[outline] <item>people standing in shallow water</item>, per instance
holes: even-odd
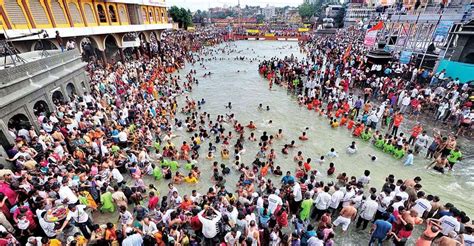
[[[44,192],[38,191],[39,195],[34,194],[29,201],[33,210],[37,213],[44,196],[50,201],[57,201],[54,192],[48,192],[49,182],[53,183],[65,176],[71,176],[71,189],[74,194],[76,186],[92,190],[97,187],[106,189],[97,192],[98,197],[110,191],[108,186],[113,187],[118,179],[110,177],[110,166],[120,165],[126,183],[119,184],[130,201],[127,210],[131,215],[132,221],[128,221],[129,213],[123,212],[125,228],[118,224],[105,227],[107,241],[114,245],[125,236],[126,242],[155,240],[158,245],[166,244],[199,245],[198,239],[217,244],[225,242],[226,238],[233,240],[248,240],[250,244],[270,245],[274,242],[281,241],[316,243],[329,245],[333,237],[337,243],[345,239],[338,228],[333,228],[330,214],[325,210],[321,214],[319,221],[309,218],[307,222],[315,226],[307,227],[303,221],[295,221],[299,233],[290,236],[285,227],[289,225],[288,216],[299,216],[303,210],[303,202],[308,199],[305,206],[311,208],[318,206],[325,209],[333,206],[323,206],[332,200],[333,184],[316,178],[315,174],[325,176],[321,170],[316,174],[312,172],[318,165],[310,165],[307,170],[303,162],[303,175],[296,177],[291,172],[282,178],[282,184],[270,181],[287,170],[272,166],[284,163],[283,155],[270,155],[272,148],[277,150],[285,143],[275,133],[275,129],[270,130],[262,136],[260,132],[254,134],[255,144],[244,140],[252,134],[247,128],[240,134],[240,127],[230,128],[238,123],[244,125],[239,115],[230,115],[228,122],[224,122],[224,117],[219,118],[204,116],[194,102],[190,102],[188,109],[181,113],[175,110],[177,106],[173,94],[180,95],[182,81],[174,77],[162,76],[158,70],[156,79],[152,80],[151,85],[146,84],[136,87],[122,88],[120,83],[110,83],[105,76],[92,83],[106,83],[106,88],[113,86],[119,90],[105,90],[110,94],[106,98],[121,98],[120,106],[108,110],[108,99],[105,100],[104,121],[110,121],[108,125],[97,130],[93,119],[102,116],[93,108],[96,103],[90,103],[91,107],[86,106],[82,109],[79,101],[76,107],[84,116],[79,116],[78,127],[65,131],[79,136],[78,140],[65,138],[60,140],[70,144],[78,145],[86,150],[84,161],[77,158],[67,156],[65,160],[56,157],[54,140],[42,137],[51,153],[47,153],[46,163],[39,163],[38,168],[42,167],[46,171],[44,177],[40,173],[31,175],[46,180]],[[389,182],[396,177],[389,177],[385,191],[375,191],[370,187],[362,188],[360,184],[364,179],[350,176],[357,174],[348,172],[337,179],[342,187],[341,191],[350,194],[340,203],[343,207],[353,200],[356,204],[365,200],[360,195],[360,190],[365,190],[367,195],[377,194],[377,203],[381,204],[380,209],[394,217],[397,213],[390,205],[393,199],[390,195],[399,193],[404,196],[410,192],[397,182]],[[23,201],[25,191],[32,187],[27,184],[32,181],[34,190],[37,185],[35,179],[23,178],[15,173],[15,175],[1,175],[6,181],[0,183],[4,197],[0,199],[5,214],[11,214],[10,210],[17,199]],[[150,161],[156,166],[150,169],[160,168],[166,179],[158,180],[157,185],[166,180],[184,179],[178,184],[170,185],[168,195],[155,193],[159,198],[159,204],[148,210],[143,209],[148,203],[156,201],[155,196],[146,197],[150,188],[143,184],[152,173],[147,172]],[[211,148],[205,148],[208,141],[212,141],[218,151],[236,154],[227,157],[230,161],[221,161],[237,167],[227,174],[228,167],[217,164],[212,184],[207,177],[212,174],[202,175],[200,185],[193,187],[194,179],[198,179],[199,166],[208,165],[215,161],[221,162],[213,150],[213,161],[205,159]],[[189,142],[188,158],[184,158],[179,148],[175,146],[177,140],[170,136],[179,131],[184,135],[176,137]],[[241,152],[244,146],[252,155],[262,148],[262,159],[254,163],[246,163]],[[170,57],[180,54],[187,54],[181,40],[171,51],[166,51],[163,59],[167,63],[171,63]],[[159,68],[158,61],[141,60],[137,65],[144,64],[143,73],[144,78],[151,74],[154,68]],[[120,150],[108,145],[108,137],[113,130],[120,132]],[[301,151],[301,146],[309,144],[314,138],[296,145],[294,140],[285,147],[292,157],[297,151]],[[66,118],[57,120],[61,123],[75,125],[74,115],[68,115],[67,111],[75,112],[77,110],[63,105]],[[182,190],[189,187],[200,189],[204,182],[204,188],[212,187],[202,195],[195,192],[188,194]],[[207,208],[214,209],[222,214],[221,219],[216,219],[217,213],[201,213],[206,220],[202,223],[199,214]],[[236,175],[236,179],[241,175],[237,186],[226,184],[226,175]],[[132,169],[141,169],[133,172],[136,179],[137,187],[129,187],[133,182],[128,182]],[[189,129],[189,134],[180,130],[178,124],[173,125],[173,117],[181,120],[183,129]],[[282,202],[271,208],[273,194],[281,198]],[[290,130],[285,128],[285,142],[299,135],[292,135]],[[20,155],[41,155],[20,147]],[[117,222],[118,215],[109,213],[105,221]],[[407,228],[398,227],[399,231],[395,235],[402,240]],[[451,205],[449,209],[435,209],[433,213],[445,214],[451,212]],[[30,159],[26,157],[16,165],[22,170],[26,170],[29,163],[23,167],[24,161]],[[406,202],[402,199],[396,203],[406,206],[414,201],[409,196]],[[453,209],[453,214],[460,219],[461,224],[467,220]],[[118,66],[102,72],[113,76]],[[87,168],[91,159],[97,163],[93,171]],[[236,226],[240,228],[242,239],[233,234]],[[102,101],[101,93],[95,93],[91,96],[97,101]],[[97,215],[90,217],[98,223],[102,223],[104,219]],[[258,129],[266,127],[267,120],[253,119],[257,122],[264,122]],[[153,141],[159,142],[148,153],[146,146],[152,146]],[[304,160],[310,158],[317,159],[307,153],[302,153]],[[323,112],[331,113],[335,118],[336,107]],[[132,96],[122,96],[116,93],[122,90]],[[147,100],[142,100],[144,92],[149,90],[153,92],[147,94]],[[332,159],[329,168],[338,163],[338,159]],[[125,69],[126,76],[133,77],[133,72]],[[29,145],[26,138],[21,141],[22,146]],[[347,228],[355,236],[357,231],[352,232],[354,225]],[[19,194],[17,198],[11,194],[10,189]],[[175,69],[180,68],[171,64],[165,66]],[[262,143],[256,150],[250,146]],[[123,63],[128,68],[136,64]],[[318,200],[317,204],[311,204],[312,199]],[[113,200],[115,207],[119,208],[117,201]],[[60,192],[63,197],[71,194]],[[334,97],[325,91],[326,97]],[[275,116],[275,125],[280,124]],[[82,147],[87,142],[91,147]],[[21,185],[20,189],[16,188],[15,184]],[[344,148],[335,150],[345,152]],[[73,171],[68,165],[74,165]],[[324,162],[317,162],[326,167]],[[77,229],[78,225],[70,225]],[[341,227],[345,222],[338,223]],[[459,234],[464,234],[459,228]],[[149,111],[143,109],[154,108]],[[132,150],[128,153],[125,149]],[[45,128],[50,127],[46,123]],[[89,182],[88,176],[92,176]],[[445,236],[442,240],[448,240]],[[188,138],[191,134],[193,139]]]

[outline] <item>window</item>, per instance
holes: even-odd
[[[146,7],[142,7],[142,12],[143,22],[148,22],[147,15],[147,11]]]
[[[154,22],[153,10],[151,9],[149,9],[149,18],[150,22]]]
[[[105,11],[103,6],[99,4],[98,6],[97,4],[97,8],[99,17],[99,21],[102,23],[106,23],[107,21],[107,19]]]
[[[112,22],[116,22],[118,21],[117,18],[116,12],[114,6],[110,5],[108,6],[109,14],[110,18]]]

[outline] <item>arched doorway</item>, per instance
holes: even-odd
[[[150,47],[152,54],[153,55],[158,53],[159,49],[159,47],[157,37],[154,32],[151,32],[150,37]]]
[[[136,49],[140,44],[139,37],[138,39],[138,34],[135,32],[131,32],[123,35],[122,40],[122,46],[124,49],[123,51],[125,59],[127,60],[131,60],[136,51]]]
[[[52,100],[54,104],[60,104],[64,103],[64,97],[61,91],[59,90],[57,90],[53,92],[52,96]]]
[[[31,49],[32,51],[43,50],[54,50],[58,49],[54,43],[49,40],[42,39],[34,43]]]
[[[14,129],[18,130],[23,129],[28,129],[32,126],[31,125],[30,121],[27,116],[21,113],[19,113],[10,118],[10,119],[8,122],[8,128],[10,129]]]
[[[82,89],[84,92],[88,90],[87,89],[86,85],[84,81],[82,81],[81,84]]]
[[[144,33],[140,33],[139,35],[140,43],[140,50],[142,54],[148,54],[149,52],[149,43],[147,41],[146,37]]]
[[[104,44],[105,42],[105,48],[106,58],[109,59],[114,59],[115,61],[120,60],[120,57],[119,48],[117,44],[117,42],[114,36],[110,35],[108,35],[105,39]]]
[[[35,116],[39,116],[42,112],[43,113],[49,114],[50,112],[48,104],[43,100],[40,100],[36,102],[33,107],[33,111],[35,115]]]
[[[86,61],[90,61],[94,59],[95,59],[101,55],[101,52],[98,48],[98,46],[95,40],[96,39],[85,37],[80,40],[80,49],[82,53],[83,59]]]
[[[72,83],[68,83],[66,87],[67,94],[71,99],[76,95],[77,95],[75,87],[73,83],[71,82]]]

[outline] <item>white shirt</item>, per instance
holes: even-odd
[[[428,200],[424,198],[420,198],[415,201],[415,205],[411,208],[418,212],[418,217],[422,217],[425,211],[431,211],[432,205],[431,207],[431,203]]]
[[[279,196],[274,194],[270,194],[268,197],[268,203],[269,201],[268,210],[269,210],[272,215],[278,206],[283,204],[282,200]]]
[[[400,192],[396,194],[396,196],[400,196],[402,198],[402,202],[405,202],[407,199],[408,201],[409,195],[407,192],[403,191]]]
[[[143,225],[143,233],[146,234],[152,235],[157,232],[158,232],[157,226],[156,225],[153,221],[149,221],[149,223],[147,226],[144,222]]]
[[[474,237],[473,235],[463,234],[464,241],[464,245],[467,246],[474,246]]]
[[[74,211],[69,210],[67,217],[67,220],[69,220],[72,218],[75,222],[80,223],[84,223],[88,221],[89,217],[87,213],[83,210],[87,207],[84,205],[77,205],[76,208],[76,210]]]
[[[307,245],[310,246],[322,246],[324,245],[324,241],[321,240],[316,237],[312,236],[314,237],[309,238],[307,242]]]
[[[54,237],[56,236],[55,223],[46,222],[43,217],[39,217],[39,222],[41,227],[45,233],[48,237]]]
[[[198,213],[198,217],[202,224],[202,231],[203,235],[207,238],[215,238],[218,232],[217,224],[218,222],[221,218],[221,213],[218,211],[214,211],[217,215],[213,218],[212,219],[204,218],[203,215],[205,211],[205,210],[202,211]]]
[[[317,209],[321,210],[325,210],[328,208],[329,204],[331,201],[331,195],[326,192],[323,192],[319,193],[315,201],[314,202]]]
[[[360,181],[363,185],[367,185],[370,181],[370,176],[364,176],[366,175],[362,176],[359,178],[359,183]]]
[[[122,182],[124,179],[123,175],[120,172],[117,168],[114,168],[111,173],[112,173],[112,176],[117,182],[118,183]]]
[[[68,199],[68,204],[76,204],[78,200],[77,196],[74,193],[71,189],[67,186],[62,185],[59,190],[58,193],[60,197],[61,200]]]
[[[126,132],[122,131],[118,134],[119,141],[122,142],[126,142],[127,140],[127,136]]]
[[[232,246],[236,245],[236,244],[238,241],[241,235],[241,231],[237,231],[235,237],[232,236],[232,232],[229,232],[225,235],[224,240],[227,244],[228,245]]]
[[[344,192],[340,190],[338,190],[332,194],[331,199],[331,203],[330,201],[329,207],[336,209],[337,209],[340,204],[341,201],[344,196]]]
[[[372,200],[369,198],[362,204],[361,208],[361,212],[360,214],[361,218],[368,220],[372,220],[374,216],[377,211],[379,205],[378,204],[376,201]]]
[[[302,199],[302,193],[300,184],[297,182],[295,182],[293,188],[294,201],[297,202],[301,201]]]
[[[459,232],[460,228],[460,224],[457,220],[457,219],[451,216],[446,215],[442,217],[441,217],[439,221],[442,228],[441,233],[442,231],[443,235],[448,236],[449,233],[453,231],[458,232]]]

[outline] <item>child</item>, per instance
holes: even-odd
[[[334,162],[333,164],[332,161],[329,165],[329,169],[327,171],[327,175],[330,176],[334,174],[335,170]]]
[[[338,157],[338,155],[334,148],[332,148],[331,147],[330,152],[329,152],[325,155],[328,156],[330,158],[334,158]]]
[[[375,162],[377,159],[378,158],[374,155],[369,154],[367,155],[371,158],[372,162]]]
[[[414,151],[410,149],[409,151],[408,149],[408,154],[406,159],[404,163],[405,166],[412,166],[413,164],[414,157],[413,152]]]
[[[364,173],[364,175],[359,178],[358,182],[361,183],[363,184],[361,185],[365,185],[369,184],[371,178],[370,177],[370,172],[369,170],[365,170]]]

